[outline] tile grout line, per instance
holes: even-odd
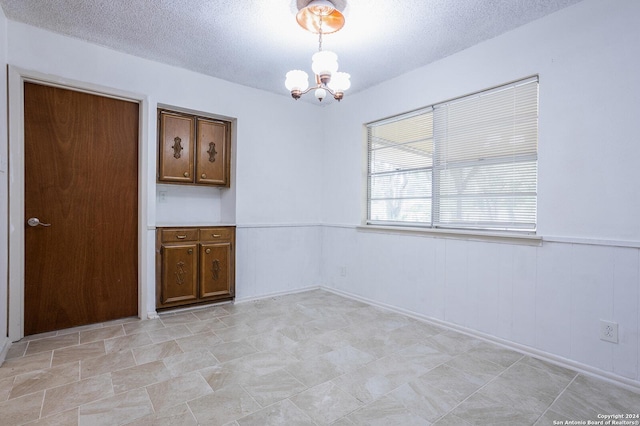
[[[187,409],[191,415],[193,419],[196,423],[197,424],[199,424],[198,420],[193,411],[191,407],[188,403],[189,402],[184,402],[185,406],[186,404]],[[155,412],[155,408],[152,409],[154,409],[154,413]],[[153,404],[152,403],[152,408],[153,406]]]
[[[506,368],[499,374],[494,377],[483,385],[470,394],[465,398],[457,404],[450,410],[445,414],[437,419],[434,423],[438,421],[447,415],[450,414],[454,415],[453,412],[456,409],[470,398],[475,395],[491,383],[492,383],[509,370],[516,364],[526,357],[523,354],[518,360],[514,362]],[[453,366],[448,366],[451,368],[459,371],[464,373],[464,371],[457,368]],[[462,354],[469,353],[467,351]]]
[[[43,410],[44,406],[44,404],[46,397],[47,390],[45,389],[43,393],[43,395],[41,403],[39,412],[38,419],[41,419],[42,417]]]
[[[569,382],[558,394],[545,410],[538,418],[536,422],[543,418],[546,414],[560,397],[562,396],[572,383],[578,378],[579,374],[576,374]]]
[[[526,355],[522,355],[520,358],[502,372],[473,393],[466,398],[450,411],[451,412],[470,397],[484,388],[501,376],[515,365],[527,357]],[[577,378],[580,375],[576,373],[576,374],[567,385],[563,388],[540,416],[535,420],[537,421],[544,416],[544,415],[556,401],[565,391]],[[528,366],[537,370],[545,371],[537,367],[533,366]],[[550,371],[546,371],[549,374],[556,376],[559,376],[554,373]]]
[[[445,365],[449,361],[444,361],[430,368],[424,373],[410,381],[402,383],[385,393],[380,398],[390,396],[388,397],[394,398],[390,394],[401,387],[417,379],[439,367]],[[370,405],[378,399],[376,399],[368,403],[353,395],[345,389],[343,389],[338,385],[334,385],[339,389],[353,397],[358,401],[362,403],[362,406],[358,407],[339,419],[339,420],[361,409]],[[361,368],[365,367],[389,356],[397,354],[403,350],[420,344],[418,341],[406,347],[399,349],[387,355],[385,355],[370,362]],[[410,408],[400,401],[398,401],[407,411],[411,412]],[[329,381],[331,381],[349,374],[351,372],[348,372]],[[447,367],[460,371],[454,367],[448,366]],[[432,337],[441,333],[438,333],[428,337]],[[457,355],[461,355],[468,352],[467,351]],[[449,414],[453,409],[446,413]],[[438,421],[442,416],[435,420]],[[451,359],[456,358],[453,355]],[[421,418],[423,418],[416,414],[415,415]]]

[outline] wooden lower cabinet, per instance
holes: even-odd
[[[156,305],[158,309],[233,299],[235,292],[235,227],[229,227],[191,228],[157,228],[157,266]]]
[[[175,304],[191,303],[197,300],[198,296],[198,263],[197,259],[198,253],[197,243],[190,244],[162,245],[162,252],[161,273],[162,279],[160,304],[165,305]]]
[[[230,282],[232,261],[231,256],[231,242],[222,242],[220,243],[204,243],[200,245],[200,254],[199,258],[200,262],[200,276],[199,297],[202,299],[216,297],[223,297],[231,295],[231,289]]]

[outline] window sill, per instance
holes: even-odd
[[[542,246],[542,236],[500,232],[486,232],[467,230],[452,230],[412,227],[369,225],[360,225],[355,228],[359,231],[393,234],[409,234],[419,236],[427,236],[436,238],[455,239],[496,243],[513,244],[535,246]]]

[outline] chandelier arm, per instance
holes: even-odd
[[[317,86],[313,86],[308,88],[304,91],[301,91],[300,94],[301,96],[311,91],[312,90],[319,88]]]
[[[326,85],[322,84],[318,84],[315,86],[311,86],[304,91],[300,91],[300,95],[304,95],[312,90],[320,89],[324,89],[328,91],[333,97],[337,93]]]
[[[318,88],[322,88],[326,90],[333,96],[335,96],[336,92],[327,86],[328,85],[323,84],[321,85],[319,85]]]

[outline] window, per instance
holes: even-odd
[[[524,231],[535,231],[537,200],[537,158],[538,78],[534,77],[482,92],[438,104],[367,125],[368,153],[368,209],[367,224],[417,226],[437,228]]]

